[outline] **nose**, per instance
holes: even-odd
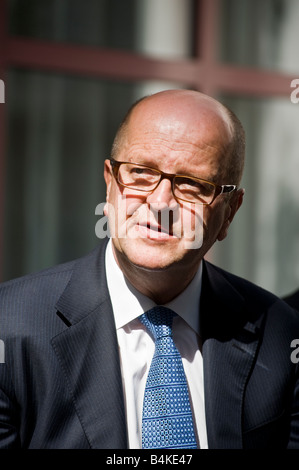
[[[172,185],[170,180],[164,177],[160,182],[157,188],[151,193],[147,197],[147,201],[155,211],[162,211],[168,209],[175,210],[179,205],[174,196],[172,190]]]

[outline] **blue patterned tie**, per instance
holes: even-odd
[[[180,354],[175,345],[172,336],[172,323],[175,313],[166,307],[158,306],[138,317],[155,339],[155,349],[146,384],[143,407],[142,428],[142,448],[174,448],[178,449],[197,448],[197,444],[193,427],[193,421],[186,379]]]

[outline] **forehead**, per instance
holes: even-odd
[[[194,173],[197,168],[201,169],[207,166],[211,174],[218,174],[224,163],[224,158],[227,153],[231,140],[230,124],[222,109],[213,102],[195,102],[189,99],[167,99],[162,100],[150,99],[140,103],[134,110],[130,118],[125,137],[121,150],[121,157],[137,162],[154,165],[165,171],[181,171]]]
[[[174,130],[180,130],[185,133],[187,129],[200,131],[204,131],[217,134],[220,131],[218,138],[231,138],[232,130],[230,119],[226,110],[219,102],[207,96],[196,92],[180,91],[177,90],[172,92],[159,93],[143,100],[134,108],[129,122],[131,131],[139,129],[145,131],[151,127],[157,128],[162,132],[168,133]]]

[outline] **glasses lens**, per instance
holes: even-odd
[[[123,185],[132,189],[134,189],[146,191],[150,191],[155,188],[160,178],[160,173],[153,169],[142,166],[136,165],[137,164],[122,163],[119,168],[118,177],[118,182]]]
[[[183,200],[199,204],[210,204],[213,199],[215,192],[215,186],[209,183],[202,180],[185,177],[177,176],[176,175],[174,183],[174,192],[176,197]]]

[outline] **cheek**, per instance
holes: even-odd
[[[127,228],[126,224],[128,220],[133,216],[138,215],[138,211],[140,207],[143,203],[140,198],[127,194],[123,191],[119,190],[119,188],[111,186],[108,199],[104,208],[104,213],[108,218],[110,231],[112,236],[118,238],[123,238],[127,236]]]
[[[223,204],[216,204],[212,206],[205,206],[204,215],[204,222],[203,220],[205,235],[210,239],[217,240],[218,235],[221,230],[226,219],[226,206]]]
[[[184,207],[182,208],[181,213],[182,233],[184,240],[186,249],[193,249],[200,248],[203,242],[204,222],[203,216],[204,212],[204,205],[196,205],[198,206]]]
[[[204,205],[192,205],[188,206],[183,206],[180,210],[180,218],[182,222],[182,226],[184,230],[192,229],[193,230],[203,225],[204,209]]]
[[[128,214],[128,216],[132,215],[135,209],[145,202],[145,198],[142,193],[140,194],[133,194],[126,188],[119,186],[115,183],[110,186],[110,188],[107,199],[108,202],[115,206],[115,210],[118,212],[122,211]]]
[[[116,185],[111,184],[107,193],[107,200],[104,209],[104,215],[108,218],[109,226],[110,233],[112,238],[116,238],[119,231],[119,226],[121,223],[120,217],[126,213],[125,199],[123,198]]]

